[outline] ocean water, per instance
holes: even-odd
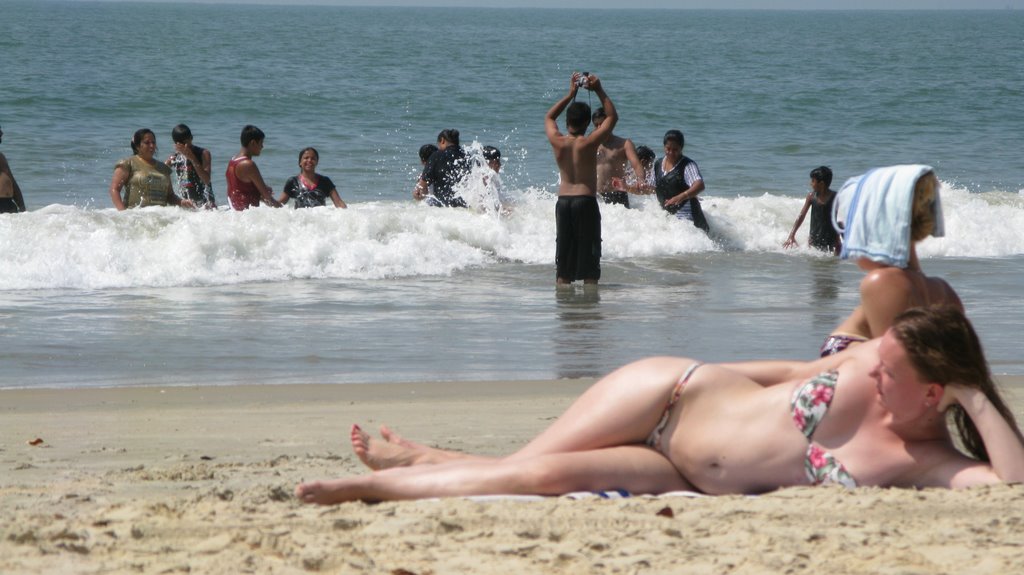
[[[965,302],[997,373],[1024,375],[1019,332],[1024,315],[1018,301],[1024,280],[1024,135],[1021,11],[846,12],[434,9],[2,1],[0,15],[7,33],[0,40],[0,143],[25,194],[30,213],[0,217],[0,388],[259,383],[536,379],[595,376],[650,353],[688,355],[714,361],[766,357],[810,358],[829,330],[857,304],[857,266],[804,249],[780,248],[800,208],[810,169],[824,163],[835,170],[835,185],[874,166],[896,163],[930,163],[942,181],[947,235],[918,245],[925,272],[947,278]],[[711,237],[668,218],[647,198],[635,208],[604,207],[603,283],[598,290],[554,290],[554,204],[558,176],[543,130],[544,113],[565,91],[573,69],[599,74],[622,116],[616,132],[657,150],[665,129],[681,128],[708,184],[703,203],[713,230]],[[321,152],[320,172],[333,178],[350,209],[189,212],[172,208],[114,212],[107,193],[114,163],[131,153],[127,141],[140,126],[157,132],[160,158],[171,150],[170,129],[179,122],[190,124],[197,143],[213,153],[215,195],[224,203],[223,172],[243,125],[252,122],[267,132],[266,149],[256,162],[275,191],[297,170],[298,150],[311,144]],[[488,143],[503,151],[502,187],[516,202],[511,212],[430,209],[410,201],[419,147],[453,126],[473,151]],[[473,183],[466,194],[484,199],[490,191]]]

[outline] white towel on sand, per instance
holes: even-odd
[[[902,268],[907,266],[910,250],[911,217],[915,184],[921,176],[933,169],[928,165],[897,165],[874,169],[860,176],[851,178],[841,187],[834,205],[833,223],[843,236],[843,244],[841,254],[842,259],[865,257],[884,264]],[[945,234],[938,189],[933,206],[935,218],[935,228],[932,235],[939,238]]]

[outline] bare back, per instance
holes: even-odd
[[[559,196],[595,196],[597,189],[597,177],[596,170],[599,141],[593,138],[593,134],[586,136],[560,135],[550,139],[554,155],[560,171]]]
[[[867,339],[880,337],[893,322],[896,316],[908,309],[915,307],[936,307],[951,306],[963,311],[962,302],[954,290],[945,280],[935,277],[930,277],[919,271],[890,267],[884,267],[870,272],[862,281],[860,286],[861,304],[836,328],[835,333],[860,336]]]
[[[606,120],[589,134],[584,134],[589,118],[589,107],[585,107],[583,122],[566,119],[569,135],[561,133],[557,125],[557,118],[575,98],[579,86],[580,74],[574,74],[570,83],[570,92],[551,107],[545,117],[545,130],[560,172],[559,196],[597,196],[597,154],[600,144],[610,136],[618,120],[618,115],[611,100],[604,91],[596,75],[588,75],[586,81],[587,89],[593,91],[598,97],[606,112]]]

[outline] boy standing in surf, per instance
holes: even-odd
[[[821,166],[810,171],[810,182],[811,192],[806,196],[804,204],[783,247],[788,248],[798,245],[795,237],[809,210],[811,214],[809,245],[813,248],[839,256],[841,247],[841,237],[832,224],[832,216],[833,204],[837,192],[830,188],[833,177],[831,169],[826,166]]]
[[[282,207],[280,203],[273,197],[272,190],[264,181],[258,167],[252,159],[260,155],[264,146],[265,134],[258,127],[251,125],[245,125],[240,135],[241,148],[238,154],[230,160],[226,171],[227,189],[227,195],[231,208],[239,211],[258,206],[261,202],[276,208]]]
[[[175,152],[169,156],[165,162],[167,166],[172,168],[176,174],[179,186],[178,192],[181,197],[191,200],[194,204],[210,209],[216,209],[216,202],[213,194],[211,177],[212,161],[209,150],[195,145],[190,128],[184,124],[179,124],[173,128],[171,134]]]
[[[545,129],[560,172],[560,181],[555,214],[556,220],[556,286],[566,286],[577,280],[583,280],[585,284],[597,284],[600,277],[601,233],[600,212],[597,199],[597,150],[612,132],[618,119],[614,105],[603,89],[598,76],[576,72],[572,74],[569,93],[553,105],[545,116]],[[606,119],[587,136],[586,130],[591,120],[591,110],[589,104],[574,101],[580,86],[597,94],[606,115]],[[562,134],[557,127],[557,118],[566,110],[566,125],[568,134]]]

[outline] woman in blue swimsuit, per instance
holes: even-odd
[[[883,337],[813,362],[755,362],[717,365],[666,357],[649,358],[622,367],[594,384],[554,423],[519,451],[502,459],[471,456],[425,447],[390,435],[380,442],[354,427],[351,438],[357,455],[375,470],[368,475],[299,484],[296,496],[306,503],[329,504],[355,500],[386,500],[493,494],[561,494],[577,491],[623,490],[651,494],[689,489],[710,494],[760,493],[789,486],[829,484],[852,486],[961,487],[982,484],[1024,481],[1024,439],[993,382],[978,339],[967,318],[956,308],[909,309]],[[947,419],[953,419],[966,452],[958,451],[947,429]]]

